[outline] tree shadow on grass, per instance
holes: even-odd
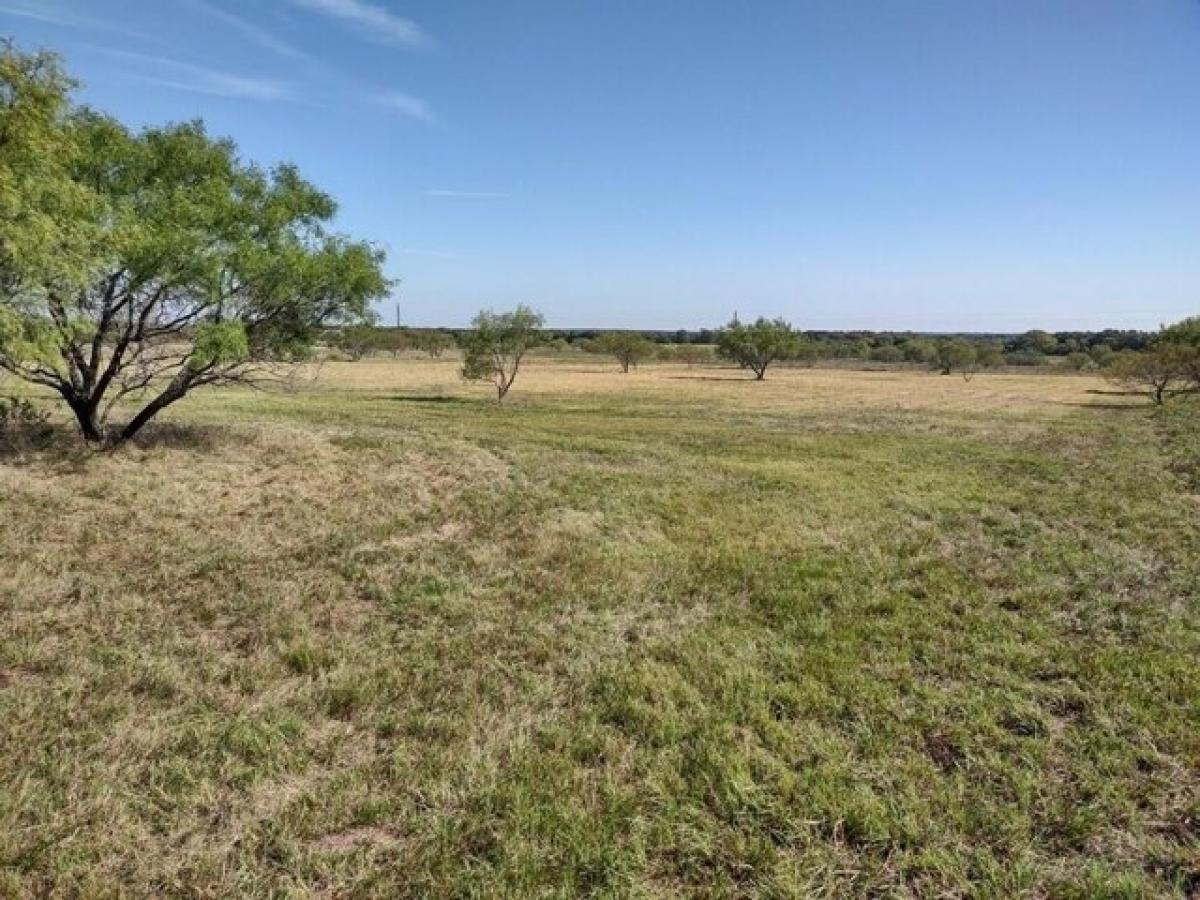
[[[0,464],[19,465],[45,457],[48,453],[58,457],[63,457],[72,452],[72,442],[75,446],[75,452],[88,452],[82,440],[78,439],[78,432],[64,426],[46,425],[37,426],[10,426],[0,431]]]
[[[197,451],[211,451],[223,445],[237,440],[232,428],[222,425],[186,425],[170,423],[152,423],[130,440],[127,446],[132,446],[142,450],[159,449],[177,449]]]
[[[1060,405],[1075,408],[1103,411],[1126,412],[1144,411],[1150,407],[1144,404],[1096,402],[1075,402],[1064,402]]]
[[[394,395],[386,399],[396,402],[462,405],[464,402],[464,398],[447,395]]]
[[[694,376],[682,375],[665,376],[672,380],[703,381],[716,381],[729,382],[754,383],[759,380],[750,377],[728,376],[716,376],[698,375]]]
[[[143,451],[158,449],[179,449],[197,452],[208,452],[236,440],[231,428],[215,425],[185,425],[169,423],[150,424],[129,441],[116,447],[103,447],[86,443],[74,424],[56,423],[43,425],[8,429],[0,434],[0,464],[16,466],[39,464],[66,470],[79,470],[99,454],[124,452],[131,448]]]

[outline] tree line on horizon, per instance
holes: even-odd
[[[942,335],[916,332],[841,332],[794,329],[787,324],[787,348],[777,358],[789,361],[857,360],[885,364],[931,365],[944,370],[946,374],[1005,366],[1028,367],[1054,364],[1070,370],[1108,370],[1125,354],[1145,350],[1156,339],[1154,333],[1138,331],[1063,332],[1057,333],[1035,330],[1009,335],[958,333]],[[728,343],[735,320],[722,328],[693,331],[566,329],[542,329],[539,346],[563,350],[575,349],[616,358],[623,372],[651,359],[699,364],[712,359],[722,341]],[[421,329],[360,324],[328,333],[326,344],[354,359],[380,352],[426,351],[433,358],[448,348],[464,343],[472,332],[471,328]],[[723,357],[735,361],[739,354],[729,353]]]
[[[1134,329],[1113,329],[1052,332],[1036,329],[1019,332],[962,332],[804,329],[799,332],[805,339],[833,348],[833,352],[846,356],[864,356],[874,349],[915,340],[939,341],[959,338],[973,342],[998,346],[1005,354],[1024,352],[1050,356],[1065,356],[1078,351],[1088,352],[1104,346],[1115,352],[1145,349],[1153,340],[1157,332]],[[574,345],[613,333],[629,333],[638,335],[655,344],[683,345],[690,344],[715,345],[720,328],[704,328],[695,329],[579,328],[545,328],[548,339]],[[472,327],[430,326],[423,330],[438,331],[457,339],[469,332]],[[381,332],[411,330],[412,326],[377,325]]]

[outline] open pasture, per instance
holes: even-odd
[[[63,441],[4,454],[0,479],[0,894],[74,896],[729,896],[1185,896],[1200,889],[1200,471],[1195,464],[1200,408],[1183,400],[1159,411],[1088,376],[982,374],[970,380],[919,373],[773,368],[761,384],[728,367],[647,366],[624,376],[600,358],[530,358],[502,408],[484,386],[463,384],[449,359],[324,363],[289,391],[200,391],[168,412],[132,446],[101,455]]]

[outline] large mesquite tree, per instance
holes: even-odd
[[[107,116],[70,104],[70,85],[52,55],[24,55],[9,46],[0,48],[0,369],[56,392],[72,411],[86,440],[114,445],[129,439],[158,413],[197,387],[252,379],[277,364],[300,359],[321,328],[370,316],[370,303],[387,292],[380,250],[327,231],[336,204],[287,165],[268,171],[240,160],[233,142],[210,138],[198,122],[132,132]],[[109,417],[118,410],[125,414],[117,425]]]
[[[717,352],[723,357],[752,372],[756,380],[763,380],[768,367],[775,361],[792,359],[799,355],[803,348],[801,337],[782,317],[772,321],[761,317],[749,325],[741,323],[736,317],[717,333]]]

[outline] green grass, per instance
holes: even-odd
[[[97,458],[58,446],[6,456],[0,467],[0,891],[20,896],[839,896],[1114,897],[1185,896],[1200,889],[1200,531],[1196,460],[1200,407],[936,410],[895,402],[839,406],[735,402],[691,382],[675,391],[528,392],[504,410],[456,387],[443,402],[402,399],[404,392],[333,387],[296,394],[217,393],[193,399],[141,447]]]

